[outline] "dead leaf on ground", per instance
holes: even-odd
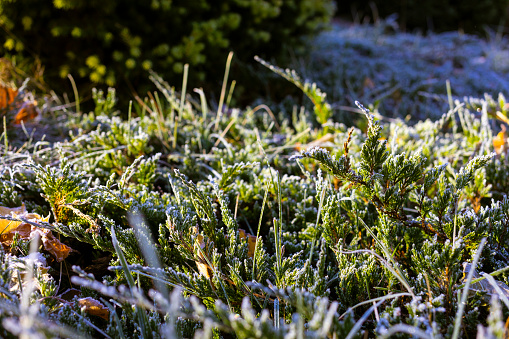
[[[247,237],[248,249],[248,256],[252,258],[254,258],[255,249],[256,243],[256,236],[252,235],[244,230],[243,229],[239,229],[239,237],[242,239],[246,239]]]
[[[0,242],[4,247],[9,248],[12,244],[16,232],[22,239],[31,239],[38,234],[45,250],[54,256],[58,262],[64,261],[73,250],[68,246],[60,242],[53,234],[50,230],[37,227],[26,222],[0,219]],[[38,214],[34,213],[27,213],[24,205],[14,208],[9,208],[0,206],[0,215],[16,218],[21,218],[33,222],[48,222],[49,217],[42,217]]]
[[[14,124],[19,124],[26,121],[31,120],[38,116],[37,101],[30,98],[24,97],[24,96],[18,100],[15,99],[20,95],[17,89],[5,86],[0,83],[0,110],[16,111],[16,113],[13,120]]]
[[[21,223],[22,222],[8,220],[4,219],[0,219],[0,235],[2,235],[9,232],[13,229],[18,227]],[[22,214],[26,213],[25,205],[23,203],[22,206],[13,208],[3,207],[5,206],[0,206],[0,215],[6,216],[11,216],[11,213],[18,214]]]
[[[193,227],[193,233],[197,235],[195,246],[195,254],[198,256],[199,260],[195,260],[199,273],[209,279],[213,276],[213,269],[207,264],[211,262],[211,260],[206,254],[207,245],[210,245],[210,243],[206,244],[203,235],[199,234],[197,227]],[[247,239],[248,249],[248,257],[254,258],[255,249],[256,243],[256,236],[252,235],[248,233],[243,229],[239,229],[239,239]]]
[[[102,303],[97,300],[90,297],[86,297],[88,298],[82,298],[78,300],[78,304],[82,310],[83,309],[85,310],[84,311],[91,315],[98,316],[106,320],[109,320],[109,309],[102,304]]]
[[[196,264],[199,272],[204,276],[209,279],[212,277],[213,270],[212,269],[208,264],[209,261],[210,263],[210,259],[206,256],[205,252],[206,246],[203,235],[199,234],[197,236],[197,244],[195,244],[196,253],[200,260],[199,262],[197,259]]]
[[[503,148],[505,149],[506,142],[506,138],[505,134],[506,130],[505,125],[501,125],[502,129],[493,139],[493,145],[494,149],[497,154],[501,154]]]

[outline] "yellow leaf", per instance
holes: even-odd
[[[497,111],[496,111],[494,115],[495,115],[495,118],[507,124],[509,124],[509,118],[502,113],[503,112]]]
[[[0,219],[0,235],[3,234],[10,232],[13,229],[17,228],[21,223],[22,222],[8,220],[4,219]],[[13,208],[3,207],[5,206],[0,206],[0,215],[5,216],[12,216],[13,212],[15,214],[21,214],[26,213],[25,205],[23,203],[22,206]]]
[[[205,253],[206,246],[203,235],[199,234],[197,228],[193,227],[193,230],[197,236],[195,246],[195,253],[199,259],[195,261],[199,272],[204,276],[209,279],[212,277],[212,271],[211,267],[207,263],[208,258]]]
[[[196,261],[196,263],[199,273],[209,279],[212,277],[212,271],[209,265]]]

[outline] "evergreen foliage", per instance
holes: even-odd
[[[69,139],[52,145],[28,142],[18,149],[1,146],[0,205],[14,207],[20,203],[51,218],[46,222],[28,220],[31,224],[51,231],[74,250],[65,260],[73,271],[67,273],[40,242],[17,239],[0,253],[0,329],[3,336],[30,334],[74,337],[74,333],[85,336],[159,338],[188,337],[291,338],[359,338],[365,336],[417,335],[428,338],[502,334],[509,310],[506,304],[509,279],[509,201],[506,190],[495,192],[493,188],[506,186],[497,180],[507,172],[505,146],[495,149],[487,99],[475,101],[484,108],[480,115],[465,103],[456,101],[453,108],[438,121],[423,121],[410,125],[401,120],[379,121],[359,102],[367,123],[366,128],[349,127],[325,117],[320,109],[313,111],[323,126],[304,130],[299,122],[311,120],[304,109],[293,121],[278,121],[267,111],[229,109],[213,115],[206,102],[178,93],[154,73],[159,92],[133,108],[125,120],[115,110],[115,92],[95,93],[97,109],[78,119],[72,111],[60,111],[60,128],[69,131]],[[314,102],[329,108],[320,90],[302,84],[296,73],[273,67],[276,72],[286,74],[300,88],[306,88],[320,98]],[[101,304],[106,315],[102,318],[81,303],[89,296]],[[12,214],[0,217],[8,222],[26,220],[22,215]]]

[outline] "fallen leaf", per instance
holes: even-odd
[[[21,221],[15,221],[0,219],[0,243],[6,247],[11,247],[15,234],[17,234],[23,239],[31,239],[38,234],[45,250],[54,256],[58,262],[64,261],[73,250],[68,246],[60,242],[53,234],[50,230],[37,227],[29,223]],[[9,216],[17,218],[22,218],[32,222],[47,222],[50,217],[42,217],[38,214],[34,213],[27,213],[24,205],[16,208],[9,208],[0,206],[0,215]]]
[[[20,285],[25,286],[30,283],[26,278],[26,273],[28,269],[27,262],[30,259],[32,262],[32,267],[36,269],[37,273],[35,275],[31,275],[32,277],[32,282],[34,283],[34,287],[42,292],[42,288],[40,279],[47,282],[53,278],[47,272],[51,269],[47,265],[46,259],[41,253],[37,252],[24,257],[7,256],[7,261],[9,268],[18,270],[19,274],[15,274],[11,276],[10,285],[9,290],[12,292],[19,291]],[[36,275],[39,278],[35,278]]]
[[[256,243],[256,236],[252,235],[244,230],[243,229],[239,229],[239,237],[242,239],[246,239],[247,237],[248,249],[248,256],[252,258],[254,258],[255,249]]]
[[[14,124],[19,124],[28,120],[31,120],[37,117],[38,113],[36,105],[37,103],[36,101],[28,102],[24,101],[21,105],[14,119]]]
[[[22,206],[13,208],[3,207],[5,206],[0,206],[0,215],[10,215],[12,212],[18,214],[25,213],[26,211],[25,205],[23,203]]]
[[[74,251],[70,247],[60,242],[53,234],[50,230],[46,229],[38,228],[34,227],[36,230],[32,230],[31,237],[33,237],[34,232],[38,233],[41,237],[42,242],[45,250],[52,254],[56,258],[57,262],[61,262],[68,257],[71,251]]]
[[[22,222],[17,221],[13,221],[4,219],[0,219],[0,235],[2,235],[9,232],[13,229],[18,227],[21,223]],[[3,207],[5,206],[0,206],[0,215],[3,216],[12,216],[12,214],[21,214],[26,213],[25,205],[23,203],[22,206],[13,208]]]
[[[88,298],[82,298],[78,300],[78,304],[82,310],[83,310],[89,314],[92,315],[98,316],[106,320],[109,320],[109,312],[108,308],[103,305],[102,303],[97,300],[90,297],[86,297]]]
[[[16,110],[16,113],[14,117],[14,124],[19,124],[26,121],[33,119],[39,114],[37,107],[37,102],[34,100],[28,99],[24,95],[19,101],[15,102],[15,100],[19,94],[18,90],[0,84],[0,110]]]
[[[199,234],[197,236],[197,244],[198,246],[195,245],[195,255],[196,253],[199,258],[199,262],[197,259],[196,263],[198,270],[201,274],[209,279],[212,277],[213,272],[211,268],[207,263],[208,262],[205,253],[206,244],[205,244],[203,235]],[[196,232],[198,231],[196,228]]]
[[[493,146],[495,150],[496,153],[499,154],[502,152],[502,148],[505,144],[506,143],[506,139],[505,135],[506,129],[504,125],[502,125],[502,130],[498,133],[496,137],[493,138]]]
[[[14,100],[18,93],[18,91],[14,89],[9,87],[5,87],[0,85],[0,109],[7,108]]]
[[[202,263],[198,261],[196,261],[196,263],[199,273],[209,279],[212,277],[212,271],[209,265],[207,264]]]

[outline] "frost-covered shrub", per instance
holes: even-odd
[[[319,107],[295,115],[293,122],[277,120],[270,110],[232,109],[212,113],[206,102],[185,99],[156,77],[152,78],[161,92],[122,119],[114,111],[114,91],[94,93],[97,110],[81,116],[69,111],[60,112],[55,128],[71,128],[69,139],[53,145],[28,141],[18,149],[1,142],[0,183],[0,206],[16,207],[19,203],[44,211],[48,219],[27,220],[24,214],[12,213],[2,216],[0,240],[0,315],[2,335],[95,336],[157,338],[193,337],[284,338],[353,338],[400,334],[440,338],[500,335],[509,313],[507,302],[509,261],[509,201],[505,184],[495,183],[507,170],[504,156],[508,140],[498,145],[489,118],[501,108],[485,99],[452,102],[453,108],[436,121],[426,120],[410,125],[402,120],[380,121],[358,102],[366,123],[364,129],[333,122],[324,93],[311,83],[302,83],[298,74],[265,64],[294,83]],[[65,271],[54,256],[55,249],[28,237],[32,232],[11,233],[11,221],[38,231],[59,233],[60,241],[73,249],[64,260],[70,271]],[[33,258],[44,258],[47,264],[31,271]],[[321,125],[310,129],[311,119]]]

